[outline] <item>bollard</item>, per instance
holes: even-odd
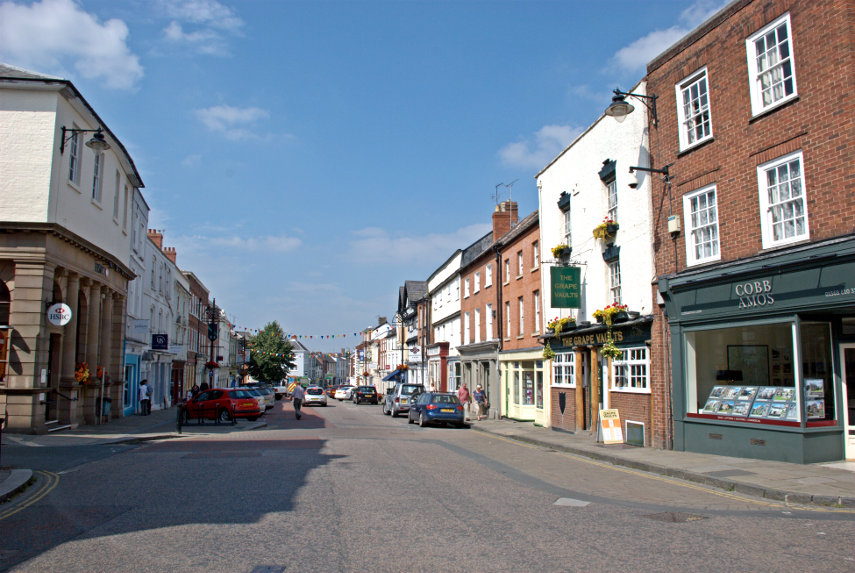
[[[236,425],[236,421],[235,408],[233,403],[231,403],[231,423],[233,426]]]
[[[177,418],[177,433],[180,435],[182,432],[182,425],[184,418],[184,412],[185,408],[184,405],[179,403],[178,405]]]

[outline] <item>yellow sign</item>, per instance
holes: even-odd
[[[600,427],[603,438],[603,443],[608,444],[623,443],[622,427],[618,409],[606,409],[600,411]]]

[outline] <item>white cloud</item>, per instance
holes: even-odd
[[[181,162],[182,166],[190,168],[199,166],[201,164],[202,156],[201,154],[192,154],[185,157]]]
[[[214,0],[161,0],[160,5],[163,12],[172,20],[164,30],[165,39],[174,44],[179,44],[198,53],[209,55],[225,56],[229,54],[227,34],[239,35],[245,23],[230,8]]]
[[[553,159],[583,131],[583,129],[565,125],[546,125],[536,132],[533,137],[508,144],[499,151],[499,155],[505,164],[517,167],[538,169],[544,167]]]
[[[269,117],[269,111],[255,107],[240,108],[227,105],[220,105],[194,111],[197,117],[210,131],[221,133],[227,138],[233,140],[242,140],[259,138],[258,131],[254,129],[251,124]]]
[[[614,56],[614,60],[619,68],[627,72],[643,72],[647,63],[667,49],[726,5],[731,0],[697,0],[681,12],[679,19],[679,24],[665,29],[655,30],[618,50]]]
[[[455,250],[464,248],[492,229],[490,224],[473,224],[447,234],[429,234],[421,236],[391,236],[387,230],[376,227],[364,228],[353,232],[354,238],[351,242],[349,258],[352,262],[398,266],[411,265],[413,260],[436,261],[439,265]]]
[[[302,245],[302,241],[297,238],[285,236],[248,237],[240,236],[230,236],[228,237],[212,237],[207,239],[207,243],[212,246],[230,249],[237,249],[252,252],[267,252],[278,253],[294,251]]]
[[[106,87],[114,89],[133,89],[144,74],[137,56],[133,54],[127,44],[129,32],[128,27],[121,19],[111,19],[101,24],[95,15],[85,12],[81,6],[71,0],[42,0],[29,5],[6,2],[0,5],[0,54],[4,61],[39,72],[68,76],[67,67],[71,66],[82,77],[103,82]]]

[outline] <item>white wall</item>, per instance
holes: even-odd
[[[577,321],[592,320],[592,312],[610,303],[608,266],[602,259],[602,242],[592,237],[592,231],[608,213],[608,198],[605,186],[598,175],[606,159],[616,161],[619,230],[614,243],[620,247],[622,301],[630,310],[651,314],[653,306],[651,284],[655,276],[652,247],[651,176],[637,171],[638,187],[632,190],[628,185],[631,178],[628,166],[648,166],[647,114],[644,104],[634,102],[635,110],[621,123],[609,116],[602,116],[580,136],[558,157],[538,175],[540,219],[540,242],[543,261],[552,260],[551,248],[563,241],[563,214],[556,204],[563,190],[571,195],[572,245],[572,260],[580,264],[582,271],[582,307],[578,312]],[[544,324],[557,316],[572,316],[576,312],[551,306],[549,265],[545,265],[542,281]],[[632,89],[633,93],[645,93],[642,84]]]

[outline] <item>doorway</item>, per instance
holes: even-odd
[[[57,333],[51,333],[49,337],[48,366],[48,371],[45,380],[47,387],[43,389],[44,393],[44,407],[45,405],[44,417],[45,423],[58,422],[57,391],[59,387],[60,368],[60,361],[62,342],[62,335]]]
[[[846,460],[855,460],[855,344],[840,344],[843,383],[842,386],[844,405],[844,453]]]

